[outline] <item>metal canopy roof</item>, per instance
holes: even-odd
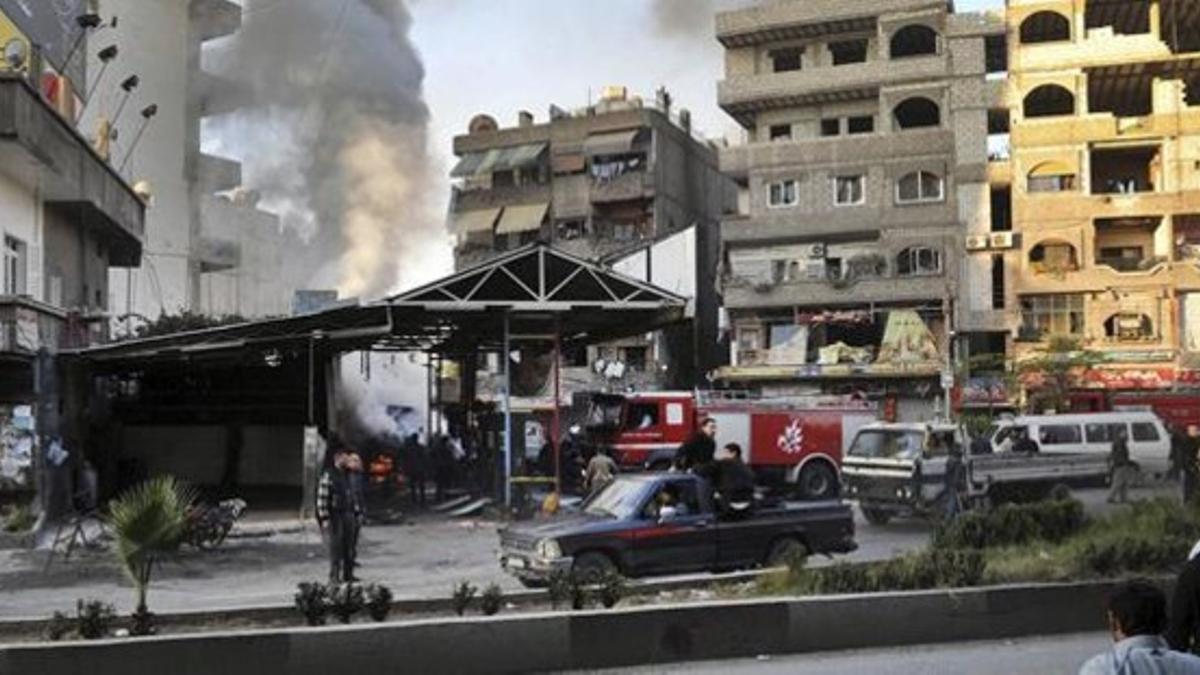
[[[543,242],[537,242],[441,280],[368,305],[343,307],[306,315],[133,340],[65,353],[89,361],[136,366],[150,359],[259,358],[273,350],[297,350],[315,346],[328,351],[422,351],[462,357],[481,352],[502,351],[506,322],[513,344],[547,344],[558,334],[566,346],[595,343],[646,333],[684,319],[686,299],[658,287],[619,274],[602,265],[558,251]]]

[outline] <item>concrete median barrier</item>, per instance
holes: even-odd
[[[54,675],[85,672],[89,675],[140,673],[245,675],[414,672],[501,673],[612,667],[697,660],[1020,637],[1101,629],[1104,599],[1115,582],[1027,585],[882,594],[717,602],[585,612],[567,612],[385,624],[220,633],[51,645],[14,645],[0,648],[0,673]]]

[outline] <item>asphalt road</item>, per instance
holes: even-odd
[[[179,560],[165,562],[151,584],[150,603],[154,611],[165,612],[290,604],[297,582],[327,577],[325,550],[315,529],[262,539],[236,539],[214,552],[185,551]],[[500,571],[496,557],[497,539],[494,522],[446,520],[423,515],[408,525],[367,527],[360,543],[361,578],[388,584],[398,598],[448,597],[454,584],[466,580],[482,588],[492,582],[512,591],[520,588],[516,581]],[[119,611],[128,611],[133,599],[132,587],[119,570],[110,551],[86,551],[66,563],[57,561],[44,573],[45,551],[0,551],[0,618],[44,618],[55,610],[72,610],[77,598],[98,598],[115,604]],[[884,559],[921,547],[928,541],[930,525],[916,520],[897,520],[882,528],[866,523],[857,512],[859,549],[845,559],[860,561]],[[1104,491],[1094,490],[1078,493],[1092,514],[1113,508],[1104,503]],[[1139,490],[1136,497],[1153,496],[1151,491]]]
[[[1031,639],[929,645],[891,649],[878,649],[806,654],[793,656],[764,656],[748,659],[680,664],[606,671],[586,671],[607,674],[674,673],[726,675],[750,674],[757,675],[824,675],[870,673],[880,675],[1010,675],[1020,673],[1035,673],[1039,675],[1074,674],[1085,660],[1109,647],[1111,643],[1106,633],[1086,633]]]

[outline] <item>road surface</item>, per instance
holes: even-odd
[[[874,649],[786,656],[763,656],[747,659],[693,663],[603,671],[577,671],[607,675],[670,674],[703,675],[838,675],[864,673],[876,675],[1010,675],[1017,673],[1035,673],[1039,675],[1075,674],[1082,663],[1091,656],[1109,648],[1111,642],[1107,634],[1098,632],[1028,639],[917,646],[892,649]]]

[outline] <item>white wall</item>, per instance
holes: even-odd
[[[3,235],[15,237],[26,245],[26,277],[25,281],[26,293],[37,300],[42,300],[44,296],[42,285],[41,252],[43,242],[41,209],[36,192],[26,187],[9,176],[5,175],[0,167],[0,243]]]

